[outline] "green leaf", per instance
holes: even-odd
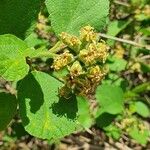
[[[63,68],[57,71],[53,71],[52,73],[52,77],[53,76],[61,80],[64,80],[64,76],[65,78],[69,73],[68,68],[66,67]]]
[[[113,115],[108,113],[103,113],[96,118],[96,123],[98,127],[103,128],[104,128],[110,125],[114,120],[116,116],[117,115]]]
[[[9,35],[7,35],[0,35],[0,76],[1,76],[7,80],[12,81],[16,80],[15,81],[19,80],[25,76],[28,73],[29,67],[26,63],[26,57],[25,59],[27,46],[23,41],[12,35],[7,34]]]
[[[19,37],[23,38],[30,33],[34,27],[34,25],[41,7],[41,0],[23,0],[25,1],[19,0],[1,0],[0,3],[0,34],[9,34],[7,33],[13,34]]]
[[[145,82],[141,84],[136,86],[136,87],[131,90],[132,92],[137,93],[141,93],[145,91],[150,91],[150,82]]]
[[[110,58],[112,59],[111,62],[109,62],[108,66],[109,64],[109,68],[111,71],[115,71],[118,72],[124,70],[125,70],[127,63],[127,61],[123,59],[114,57]]]
[[[18,86],[18,92],[19,106],[21,118],[26,131],[28,132],[32,135],[40,138],[53,140],[64,137],[64,136],[69,134],[76,130],[79,125],[78,123],[77,125],[77,112],[78,110],[77,105],[77,101],[75,96],[70,97],[69,99],[65,99],[61,98],[58,96],[58,92],[59,88],[63,86],[63,84],[54,78],[49,75],[45,73],[40,72],[36,72],[34,71],[27,76],[22,80]]]
[[[86,98],[81,96],[77,96],[78,110],[78,121],[80,122],[83,127],[87,128],[91,127],[91,126],[93,122],[92,116],[91,116],[90,112],[90,108],[89,103],[87,98],[86,100]]]
[[[144,118],[149,117],[150,117],[150,112],[149,107],[144,103],[139,101],[135,103],[135,108],[137,113],[143,117],[146,117]]]
[[[105,84],[103,84],[99,86],[98,87],[96,91],[96,100],[99,102],[100,106],[98,113],[97,111],[97,116],[98,116],[103,113],[106,112],[112,114],[118,114],[122,112],[123,108],[123,92],[121,88],[117,86]]]
[[[88,2],[84,0],[46,0],[46,4],[49,14],[50,12],[50,17],[53,29],[58,34],[62,32],[67,32],[71,34],[77,35],[81,27],[88,25],[90,25],[99,30],[101,30],[106,24],[107,17],[109,13],[109,0],[99,0],[101,1],[93,0],[88,0]]]
[[[144,63],[141,62],[140,65],[141,65],[141,69],[143,73],[149,73],[150,71],[150,64],[146,63],[148,64]]]
[[[108,24],[107,33],[108,35],[115,36],[119,33],[124,29],[128,26],[127,25],[132,21],[128,20],[130,21],[115,20],[116,21],[112,21]]]
[[[116,126],[111,124],[111,125],[108,126],[103,129],[106,131],[106,135],[111,137],[116,140],[118,140],[121,136],[121,129],[117,127]]]
[[[15,114],[16,110],[17,110],[17,101],[15,96],[7,93],[0,93],[0,131],[5,129],[12,119]]]
[[[125,21],[120,20],[117,20],[109,22],[107,30],[107,34],[112,36],[116,36],[117,35],[131,23],[131,20]],[[110,44],[113,45],[114,43],[115,42],[111,40],[107,40],[107,42],[110,46]]]
[[[147,141],[148,143],[148,139],[150,135],[150,134],[149,130],[138,131],[140,130],[136,127],[132,127],[129,131],[129,135],[139,143],[143,145],[146,145]]]
[[[40,39],[36,33],[34,32],[33,32],[24,40],[28,45],[30,47],[41,47],[41,46],[45,47],[49,44],[48,41],[47,41],[44,39]]]

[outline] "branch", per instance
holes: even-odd
[[[126,7],[130,7],[130,4],[124,2],[118,1],[120,0],[116,0],[113,2],[119,5],[125,6]]]
[[[150,50],[150,46],[148,45],[143,45],[139,43],[134,42],[132,41],[119,38],[108,35],[107,35],[103,33],[99,33],[100,37],[101,37],[113,40],[118,41],[124,43],[125,43],[138,47],[144,48],[148,50]]]

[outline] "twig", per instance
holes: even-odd
[[[116,0],[113,2],[115,3],[126,7],[130,7],[130,4]]]
[[[132,41],[119,38],[108,35],[107,35],[103,33],[99,33],[99,34],[101,37],[113,40],[125,43],[138,47],[144,48],[148,50],[150,50],[150,46],[148,45],[143,45]]]
[[[146,55],[141,57],[139,58],[141,59],[150,59],[150,55]]]

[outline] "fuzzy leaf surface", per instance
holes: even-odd
[[[123,110],[123,92],[121,88],[117,86],[113,85],[105,84],[103,84],[99,86],[96,91],[96,98],[100,105],[100,107],[97,115],[104,113],[104,112],[107,113],[113,114],[113,115],[121,113]]]
[[[70,99],[64,99],[59,97],[58,94],[58,89],[64,85],[59,81],[49,75],[45,73],[40,72],[36,72],[34,71],[24,78],[20,83],[18,87],[18,95],[20,111],[21,118],[26,131],[30,133],[30,134],[40,138],[53,140],[64,137],[64,136],[69,134],[76,130],[77,126],[78,126],[77,121],[77,111],[78,111],[76,98],[74,97],[70,97]]]
[[[37,19],[38,14],[40,10],[41,0],[5,0],[1,0],[0,3],[0,34],[13,34],[21,38],[25,38],[32,30]]]
[[[19,80],[25,76],[28,72],[29,71],[29,67],[26,63],[26,49],[28,48],[25,42],[14,36],[9,34],[5,34],[7,35],[0,35],[0,76],[2,76],[4,78],[9,81],[15,81]]]
[[[62,32],[67,32],[71,34],[77,35],[81,27],[88,25],[90,25],[94,27],[95,29],[100,30],[106,25],[106,22],[109,11],[109,0],[98,0],[100,1],[94,0],[84,0],[46,0],[46,4],[50,17],[53,29],[58,34]]]

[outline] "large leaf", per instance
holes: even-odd
[[[89,104],[88,99],[82,96],[77,96],[78,110],[78,120],[83,127],[87,128],[91,127],[92,123],[93,123],[93,119],[91,114],[90,113],[90,108]]]
[[[15,96],[7,93],[0,93],[0,130],[4,130],[8,124],[9,124],[13,117],[17,109],[17,101]]]
[[[99,86],[96,91],[96,98],[100,105],[100,106],[97,116],[98,116],[103,113],[105,112],[107,113],[114,114],[114,115],[122,112],[123,108],[123,92],[121,88],[117,86],[105,84],[103,84]]]
[[[34,24],[40,10],[41,0],[0,0],[0,34],[7,34],[9,33],[17,35],[18,37],[22,37],[23,39],[28,33],[29,35],[30,31]]]
[[[7,80],[11,81],[15,80],[19,80],[25,76],[28,73],[29,67],[26,63],[26,58],[25,60],[26,52],[25,50],[28,48],[27,45],[23,41],[12,35],[8,35],[10,34],[6,35],[0,35],[0,76],[1,76]]]
[[[107,17],[109,12],[109,0],[65,0],[46,0],[46,5],[48,10],[50,14],[51,22],[55,32],[58,34],[62,32],[67,32],[71,34],[78,34],[80,28],[86,25],[90,25],[94,27],[99,30],[103,28],[106,24]]]
[[[60,138],[71,133],[76,130],[77,125],[78,127],[77,120],[77,102],[75,97],[70,97],[70,99],[67,99],[59,98],[58,93],[59,88],[63,85],[63,84],[54,78],[49,75],[45,73],[39,72],[32,72],[32,73],[25,77],[20,83],[18,87],[18,94],[20,113],[23,124],[27,132],[28,132],[32,135],[45,139],[54,139]]]

